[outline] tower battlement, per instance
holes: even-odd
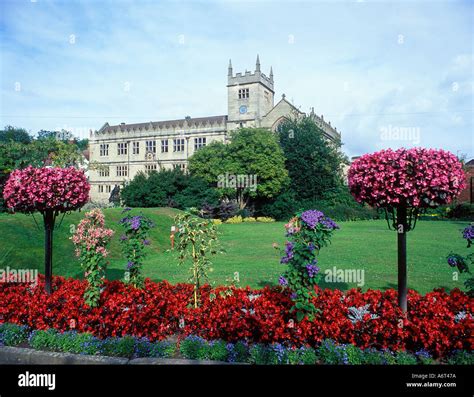
[[[234,75],[231,61],[229,61],[228,74],[228,87],[231,86],[249,84],[256,83],[260,83],[273,92],[274,92],[273,72],[271,68],[269,77],[262,73],[260,69],[260,63],[258,55],[257,57],[256,68],[254,72],[247,71],[244,73],[239,72]]]

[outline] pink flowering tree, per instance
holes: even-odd
[[[427,209],[450,203],[465,187],[465,176],[461,164],[453,154],[447,151],[421,148],[406,149],[402,148],[397,150],[387,149],[371,154],[363,155],[352,163],[348,173],[349,187],[352,194],[358,202],[365,203],[383,210],[389,227],[398,232],[398,295],[399,305],[405,313],[407,309],[406,239],[406,233],[414,228],[419,214]]]
[[[24,169],[12,171],[5,185],[3,194],[6,205],[11,211],[30,214],[37,212],[42,213],[45,233],[45,286],[47,294],[51,294],[53,233],[57,216],[80,208],[88,201],[90,186],[83,172],[73,167],[65,168],[57,168],[53,167],[37,168],[31,166]]]
[[[99,208],[86,213],[84,218],[77,227],[71,239],[76,248],[76,255],[79,259],[86,279],[88,283],[87,287],[84,293],[84,299],[87,305],[91,307],[95,307],[99,306],[101,291],[105,278],[106,264],[105,259],[108,254],[106,247],[115,232],[111,229],[105,228],[105,221],[103,213]]]

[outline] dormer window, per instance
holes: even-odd
[[[249,97],[249,88],[245,88],[243,89],[239,89],[238,94],[239,99],[248,99]]]

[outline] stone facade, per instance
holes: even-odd
[[[274,131],[286,117],[305,115],[282,96],[282,99],[274,106],[274,84],[272,68],[268,77],[260,70],[260,62],[258,56],[254,73],[249,72],[233,74],[232,65],[229,61],[228,74],[228,115],[194,118],[187,117],[177,120],[131,124],[110,125],[106,123],[97,131],[91,132],[89,147],[90,162],[101,166],[91,170],[89,176],[91,187],[91,200],[95,202],[107,202],[115,186],[122,186],[139,172],[176,167],[186,168],[187,160],[196,150],[214,141],[227,142],[228,132],[241,127],[263,127]],[[329,139],[336,140],[340,138],[340,133],[321,117],[315,115],[313,110],[309,114],[323,130]]]

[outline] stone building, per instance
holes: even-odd
[[[274,78],[272,67],[268,76],[262,72],[258,55],[257,57],[255,72],[235,73],[229,60],[227,85],[228,101],[228,111],[226,115],[193,118],[189,117],[174,120],[128,124],[110,125],[106,122],[99,130],[91,132],[89,145],[90,161],[102,164],[98,169],[90,171],[89,178],[91,185],[91,200],[97,202],[107,202],[115,186],[123,186],[125,182],[131,179],[140,171],[148,172],[165,168],[179,167],[185,170],[188,158],[196,151],[214,141],[227,142],[228,132],[241,127],[262,127],[274,131],[285,118],[291,116],[300,116],[305,115],[286,99],[284,93],[278,103],[274,103]],[[340,139],[340,133],[321,117],[316,115],[313,108],[309,114],[321,128],[328,139]]]

